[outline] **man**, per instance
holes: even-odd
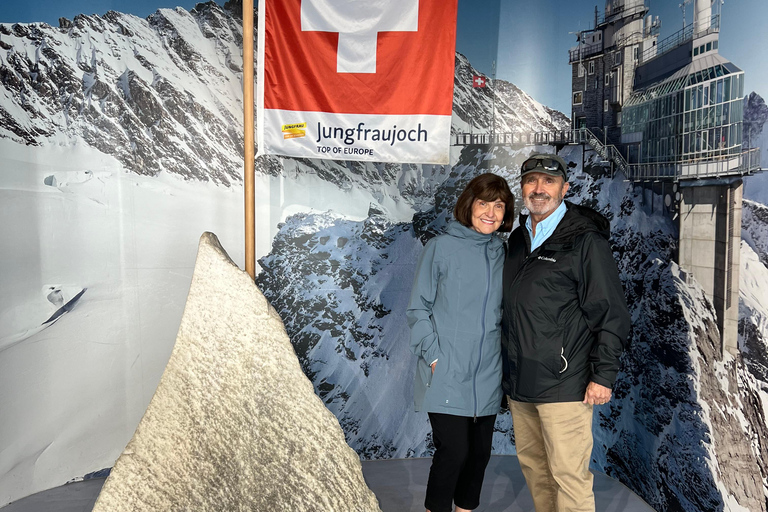
[[[538,512],[565,512],[594,511],[593,478],[588,469],[593,441],[591,428],[593,406],[608,403],[619,367],[619,358],[628,336],[630,319],[609,242],[609,223],[603,216],[591,209],[562,201],[569,187],[565,161],[557,155],[535,153],[521,165],[521,191],[529,216],[521,215],[519,227],[511,234],[503,275],[502,345],[505,370],[503,384],[512,414],[518,458]]]

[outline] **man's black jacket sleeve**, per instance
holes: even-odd
[[[619,358],[627,342],[631,323],[621,282],[609,242],[597,233],[586,233],[583,240],[578,290],[580,305],[589,328],[596,336],[596,340],[591,350],[589,358],[592,372],[591,381],[604,386],[612,388],[619,369]]]

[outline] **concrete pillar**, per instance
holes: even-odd
[[[738,354],[738,330],[739,312],[740,254],[742,214],[743,182],[740,180],[729,187],[729,230],[728,259],[727,264],[729,269],[726,284],[725,326],[724,331],[726,335],[724,341],[725,349],[734,355]]]
[[[740,179],[733,182],[690,186],[682,182],[682,195],[680,207],[679,265],[691,274],[701,286],[714,307],[721,336],[721,353],[728,351],[734,354],[738,351],[737,337],[739,292],[740,234],[743,183]]]

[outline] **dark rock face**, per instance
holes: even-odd
[[[757,388],[768,393],[768,349],[768,338],[758,324],[750,316],[742,316],[739,323],[740,346],[740,350],[745,354],[744,358],[747,368],[756,381]]]
[[[764,266],[768,267],[768,206],[753,201],[743,200],[742,229],[744,239],[756,253]]]
[[[762,97],[755,92],[751,92],[748,96],[744,98],[743,137],[743,145],[748,148],[754,147],[759,145],[757,142],[759,136],[762,132],[763,126],[768,118],[768,107]]]
[[[758,305],[744,297],[743,292],[740,304],[739,339],[739,348],[748,369],[755,381],[756,386],[764,392],[768,393],[768,337],[765,327],[768,316],[768,312],[759,309]],[[753,263],[768,268],[768,206],[751,201],[743,200],[742,221],[743,245],[746,245],[756,254],[758,261]],[[764,286],[762,282],[757,278],[758,286]],[[742,247],[742,255],[746,248]],[[747,267],[752,263],[746,262]]]

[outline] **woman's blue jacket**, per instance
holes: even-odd
[[[445,234],[435,237],[426,244],[418,264],[410,300],[406,314],[411,331],[410,346],[418,358],[414,386],[415,410],[472,417],[492,415],[498,412],[502,397],[502,371],[500,331],[504,250],[502,241],[496,234],[484,235],[457,222],[451,222]],[[429,365],[436,359],[437,363],[433,375]]]

